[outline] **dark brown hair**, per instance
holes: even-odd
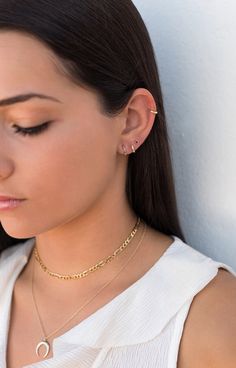
[[[135,155],[130,155],[128,161],[126,190],[128,199],[131,206],[138,215],[145,220],[148,225],[168,235],[175,235],[185,241],[179,222],[173,176],[170,150],[162,94],[155,55],[149,34],[144,22],[131,0],[51,0],[0,0],[0,30],[15,30],[29,34],[42,42],[54,52],[60,61],[66,74],[74,83],[92,88],[99,96],[104,113],[115,114],[121,111],[127,104],[134,90],[140,87],[145,88],[151,92],[155,100],[159,112],[149,135],[141,147],[136,151]],[[16,239],[9,236],[1,226],[0,231],[0,251],[25,239]]]

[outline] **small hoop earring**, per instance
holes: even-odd
[[[135,145],[130,146],[132,147],[132,152],[135,153],[136,152],[134,146]]]
[[[122,145],[123,150],[123,154],[126,155],[127,155],[127,153],[125,145]]]

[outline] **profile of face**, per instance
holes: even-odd
[[[99,202],[102,197],[117,179],[118,166],[117,153],[120,126],[117,122],[116,118],[105,115],[101,111],[101,107],[96,94],[75,84],[60,72],[55,61],[56,57],[51,50],[38,40],[26,34],[12,31],[0,32],[0,101],[13,96],[31,93],[35,93],[53,97],[53,99],[39,98],[34,98],[21,102],[0,105],[0,193],[11,195],[16,198],[22,198],[27,199],[12,211],[0,211],[0,220],[6,232],[10,235],[17,238],[28,238],[47,231],[70,221],[86,212],[95,202]],[[42,125],[36,134],[28,135],[23,129],[32,128]]]

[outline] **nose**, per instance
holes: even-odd
[[[13,168],[13,164],[11,160],[2,157],[1,152],[0,155],[0,181],[5,179],[9,177],[12,173],[14,169]]]
[[[10,176],[11,176],[14,170],[14,165],[13,154],[10,143],[7,138],[7,135],[4,133],[6,132],[4,124],[3,125],[1,120],[0,125],[0,181],[4,180]]]
[[[2,134],[0,134],[0,181],[5,179],[12,175],[11,174],[14,170],[14,164],[12,159],[9,154],[9,147],[8,143],[2,136]]]

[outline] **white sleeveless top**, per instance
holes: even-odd
[[[236,273],[231,266],[216,261],[191,247],[172,234],[173,242],[157,262],[139,279],[113,299],[84,320],[60,336],[54,339],[52,345],[53,357],[34,364],[27,365],[21,368],[99,368],[128,368],[132,367],[153,368],[176,368],[179,346],[185,320],[194,296],[202,289],[216,276],[219,267],[225,268],[236,277]],[[5,250],[0,259],[0,368],[6,368],[6,351],[11,302],[14,284],[17,278],[27,261],[36,238],[32,238]]]

